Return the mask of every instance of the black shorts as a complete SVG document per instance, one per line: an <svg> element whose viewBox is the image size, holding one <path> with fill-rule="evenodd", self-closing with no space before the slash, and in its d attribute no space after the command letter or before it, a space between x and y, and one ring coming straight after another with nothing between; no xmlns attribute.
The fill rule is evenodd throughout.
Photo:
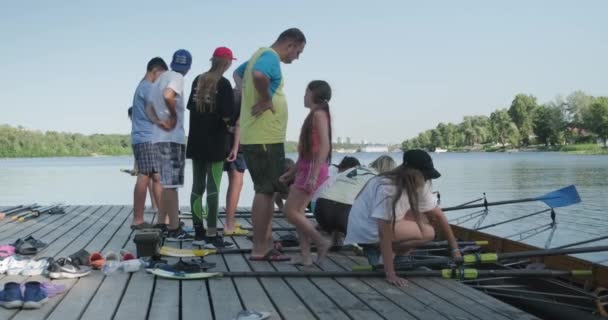
<svg viewBox="0 0 608 320"><path fill-rule="evenodd" d="M224 171L228 172L234 170L236 170L242 173L246 171L247 167L244 156L242 152L243 151L239 151L235 160L231 162L225 161L224 167Z"/></svg>
<svg viewBox="0 0 608 320"><path fill-rule="evenodd" d="M315 218L321 230L330 233L338 231L346 234L347 230L349 212L352 206L351 205L326 199L320 198L316 201L314 213Z"/></svg>
<svg viewBox="0 0 608 320"><path fill-rule="evenodd" d="M245 159L246 165L250 173L254 186L255 193L273 194L275 192L287 192L284 185L280 183L278 179L285 172L285 160L284 143L277 144L265 144L243 145L241 146Z"/></svg>

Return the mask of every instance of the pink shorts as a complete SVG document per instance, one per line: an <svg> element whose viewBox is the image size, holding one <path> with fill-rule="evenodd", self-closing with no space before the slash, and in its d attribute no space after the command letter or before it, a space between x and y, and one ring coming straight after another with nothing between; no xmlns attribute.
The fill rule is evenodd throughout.
<svg viewBox="0 0 608 320"><path fill-rule="evenodd" d="M293 185L299 189L300 189L309 193L314 193L318 188L328 177L328 164L326 163L321 164L320 170L318 175L316 179L316 183L312 186L307 184L310 178L312 167L312 161L308 160L304 160L300 159L297 163L295 180Z"/></svg>

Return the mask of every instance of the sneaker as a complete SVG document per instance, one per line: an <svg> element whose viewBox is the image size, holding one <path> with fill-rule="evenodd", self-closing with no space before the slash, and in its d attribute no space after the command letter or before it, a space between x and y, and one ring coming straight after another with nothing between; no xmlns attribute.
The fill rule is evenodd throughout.
<svg viewBox="0 0 608 320"><path fill-rule="evenodd" d="M204 246L206 243L206 231L202 225L194 225L194 234L195 232L194 239L191 245L200 246Z"/></svg>
<svg viewBox="0 0 608 320"><path fill-rule="evenodd" d="M49 263L48 262L48 258L41 258L36 260L32 259L27 262L25 267L21 273L21 275L26 276L31 276L40 275L44 273L48 268Z"/></svg>
<svg viewBox="0 0 608 320"><path fill-rule="evenodd" d="M91 271L90 267L84 266L79 266L70 260L65 258L61 258L57 260L50 262L49 269L49 277L52 279L78 278L88 275Z"/></svg>
<svg viewBox="0 0 608 320"><path fill-rule="evenodd" d="M203 257L201 257L197 259L192 259L187 263L195 264L199 266L199 268L206 272L207 269L211 269L216 267L216 263L210 262L205 261Z"/></svg>
<svg viewBox="0 0 608 320"><path fill-rule="evenodd" d="M69 256L70 260L71 260L78 265L89 266L90 264L90 254L87 250L82 249Z"/></svg>
<svg viewBox="0 0 608 320"><path fill-rule="evenodd" d="M25 269L27 265L28 261L28 260L23 259L19 259L15 257L13 257L8 266L8 268L6 272L7 275L18 275L22 273Z"/></svg>
<svg viewBox="0 0 608 320"><path fill-rule="evenodd" d="M217 235L213 237L207 237L205 241L207 243L206 244L202 246L206 249L228 249L235 248L235 246L232 242L224 241L222 236Z"/></svg>
<svg viewBox="0 0 608 320"><path fill-rule="evenodd" d="M171 242L190 241L195 240L193 236L183 231L183 229L179 228L175 230L169 230L167 236L166 241Z"/></svg>
<svg viewBox="0 0 608 320"><path fill-rule="evenodd" d="M42 290L40 282L33 281L25 283L25 291L23 297L23 309L39 309L42 305L48 301L48 295Z"/></svg>
<svg viewBox="0 0 608 320"><path fill-rule="evenodd" d="M4 285L4 290L0 292L0 303L3 307L8 309L19 308L23 305L23 298L20 287L19 283L13 282L9 282Z"/></svg>

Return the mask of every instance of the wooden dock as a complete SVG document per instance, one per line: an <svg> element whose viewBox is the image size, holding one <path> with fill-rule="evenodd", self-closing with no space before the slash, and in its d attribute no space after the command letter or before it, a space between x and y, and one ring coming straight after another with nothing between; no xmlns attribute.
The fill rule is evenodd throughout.
<svg viewBox="0 0 608 320"><path fill-rule="evenodd" d="M397 288L388 284L383 278L227 278L204 280L172 280L157 278L143 271L131 274L117 273L106 277L101 271L94 271L89 275L80 279L54 280L69 287L67 292L52 298L39 310L11 310L0 308L0 319L22 320L27 319L92 319L96 320L109 319L207 319L230 320L242 309L271 312L273 319L469 319L481 320L536 319L535 317L453 280L422 278L409 279L410 283L407 288ZM135 252L130 226L132 206L70 206L63 215L46 215L24 222L0 221L0 244L6 244L30 235L50 244L39 256L65 257L83 248L90 252L118 252L121 248ZM346 253L332 253L323 264L308 268L296 267L286 263L250 262L247 254L228 254L207 256L206 261L218 263L215 271L290 271L304 270L345 271L357 264L366 264L365 259ZM0 282L49 281L44 276L31 277L0 275ZM244 237L228 239L242 248L251 248L251 242ZM283 218L275 220L275 227L288 226ZM244 227L250 227L250 219L238 219ZM146 214L146 220L153 220L154 214ZM189 248L191 243L184 243L183 248Z"/></svg>

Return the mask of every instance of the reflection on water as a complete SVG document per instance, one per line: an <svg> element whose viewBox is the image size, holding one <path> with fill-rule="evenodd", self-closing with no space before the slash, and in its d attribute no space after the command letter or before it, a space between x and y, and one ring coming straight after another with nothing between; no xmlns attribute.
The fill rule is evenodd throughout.
<svg viewBox="0 0 608 320"><path fill-rule="evenodd" d="M489 201L495 201L540 196L546 193L571 184L576 185L583 202L574 206L556 209L559 226L551 245L555 246L597 236L608 234L608 221L606 217L608 204L608 156L589 156L554 153L449 153L433 154L436 168L442 173L442 177L434 182L434 187L441 192L443 206L455 205L479 198L485 191ZM25 159L0 159L0 205L11 205L34 202L43 204L61 202L68 204L131 204L134 178L118 170L122 168L132 168L132 157L98 157L94 158L47 158ZM529 213L544 208L541 202L508 206L492 207L484 223L486 225ZM511 224L489 229L485 231L504 236L550 222L548 213ZM246 173L240 206L250 206L254 194L250 178ZM190 161L186 169L186 188L180 189L181 205L187 205L192 181ZM368 164L381 154L374 153L353 154L363 163ZM542 246L546 239L546 233L525 240L529 243ZM228 177L224 175L221 188L220 203L224 204ZM449 218L457 217L467 212L449 212ZM391 153L397 162L401 163L401 153ZM333 163L339 162L344 155L334 154ZM608 259L608 253L593 256ZM294 154L288 154L293 160L298 157ZM470 227L475 221L464 224ZM607 240L596 244L608 244Z"/></svg>

